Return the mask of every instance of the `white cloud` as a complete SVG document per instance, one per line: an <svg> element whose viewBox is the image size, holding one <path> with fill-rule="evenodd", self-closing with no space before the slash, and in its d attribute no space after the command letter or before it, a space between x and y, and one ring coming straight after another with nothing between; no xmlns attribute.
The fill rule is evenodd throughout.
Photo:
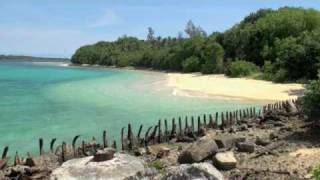
<svg viewBox="0 0 320 180"><path fill-rule="evenodd" d="M91 28L104 27L110 25L111 25L117 22L119 18L118 17L114 10L107 10L106 12L93 23L88 26Z"/></svg>

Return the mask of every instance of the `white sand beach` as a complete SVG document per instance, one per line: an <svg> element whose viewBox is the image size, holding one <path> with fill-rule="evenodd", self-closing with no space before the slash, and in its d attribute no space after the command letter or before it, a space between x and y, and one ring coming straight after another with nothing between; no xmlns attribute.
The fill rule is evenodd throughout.
<svg viewBox="0 0 320 180"><path fill-rule="evenodd" d="M267 81L250 79L242 78L229 78L223 75L202 75L197 73L193 74L169 73L168 76L168 85L181 91L192 92L189 95L193 93L201 93L205 94L209 96L215 96L253 100L266 101L264 100L273 101L277 101L281 100L294 99L303 94L304 88L303 84L278 84Z"/></svg>

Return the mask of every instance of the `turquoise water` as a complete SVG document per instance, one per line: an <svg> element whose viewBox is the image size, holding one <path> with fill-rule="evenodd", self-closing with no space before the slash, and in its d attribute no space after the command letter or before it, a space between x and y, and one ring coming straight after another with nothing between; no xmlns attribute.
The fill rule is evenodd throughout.
<svg viewBox="0 0 320 180"><path fill-rule="evenodd" d="M89 140L94 136L99 140L102 135L102 131L107 130L109 138L118 140L120 136L120 129L130 122L136 131L141 122L146 126L153 125L160 119L189 115L198 115L248 107L256 104L238 101L184 97L172 95L172 89L166 86L165 74L138 71L103 69L81 68L40 65L24 62L0 62L0 148L9 145L11 153L18 151L23 154L29 151L33 153L38 152L38 137L44 138L45 148L48 149L51 138L57 138L57 144L63 140L70 143L74 136L80 134L82 139Z"/></svg>

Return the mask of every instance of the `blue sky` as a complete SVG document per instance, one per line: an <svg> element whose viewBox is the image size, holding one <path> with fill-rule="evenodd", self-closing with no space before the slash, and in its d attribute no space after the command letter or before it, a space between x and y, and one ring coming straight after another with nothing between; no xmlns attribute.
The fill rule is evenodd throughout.
<svg viewBox="0 0 320 180"><path fill-rule="evenodd" d="M0 0L0 54L13 54L58 57L70 57L78 47L87 44L102 40L114 40L123 35L135 36L141 38L145 38L147 33L147 27L153 27L157 36L177 36L178 32L183 32L186 22L190 19L209 33L216 31L223 31L229 28L251 12L255 11L261 8L271 8L275 9L284 6L290 6L320 9L320 0Z"/></svg>

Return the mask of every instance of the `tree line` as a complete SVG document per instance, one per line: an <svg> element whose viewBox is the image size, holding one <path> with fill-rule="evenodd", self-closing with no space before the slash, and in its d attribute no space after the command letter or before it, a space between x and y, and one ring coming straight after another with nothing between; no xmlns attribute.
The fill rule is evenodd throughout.
<svg viewBox="0 0 320 180"><path fill-rule="evenodd" d="M224 32L214 32L209 34L203 30L200 26L196 26L192 21L188 22L184 31L187 37L180 33L175 37L161 37L155 36L155 32L150 26L148 29L148 34L145 41L134 37L124 36L113 42L102 41L92 45L87 45L78 49L72 57L72 62L76 64L95 64L120 67L127 66L150 68L161 70L189 72L201 72L206 74L215 73L225 73L230 76L247 76L253 74L257 74L257 78L265 79L280 82L304 81L317 78L317 72L320 66L320 12L314 9L309 9L284 7L276 10L268 9L262 9L250 14L240 22Z"/></svg>

